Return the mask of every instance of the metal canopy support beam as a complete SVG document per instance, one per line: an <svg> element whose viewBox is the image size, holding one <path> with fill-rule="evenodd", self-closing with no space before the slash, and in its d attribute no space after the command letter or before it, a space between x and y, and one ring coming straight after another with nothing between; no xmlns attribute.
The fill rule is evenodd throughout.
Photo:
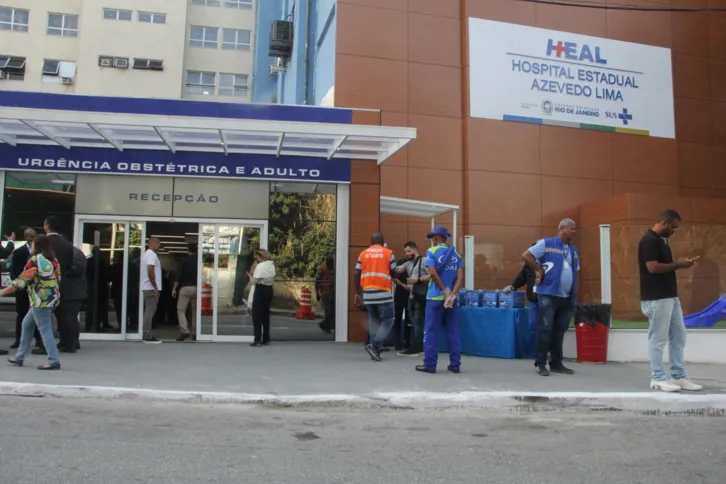
<svg viewBox="0 0 726 484"><path fill-rule="evenodd" d="M330 160L337 152L348 137L347 136L343 136L338 140L336 141L333 147L332 147L328 153L328 155L327 159Z"/></svg>
<svg viewBox="0 0 726 484"><path fill-rule="evenodd" d="M16 139L16 137L11 135L6 135L0 134L0 141L1 141L10 145L14 147L17 146Z"/></svg>
<svg viewBox="0 0 726 484"><path fill-rule="evenodd" d="M174 144L168 137L164 131L157 127L153 127L155 131L158 135L164 142L168 148L172 153L176 153L176 148Z"/></svg>
<svg viewBox="0 0 726 484"><path fill-rule="evenodd" d="M220 139L220 141L223 147L225 156L228 156L229 153L228 150L226 138L224 133L222 130L218 130L218 134Z"/></svg>
<svg viewBox="0 0 726 484"><path fill-rule="evenodd" d="M279 158L284 141L285 137L285 133L284 132L280 134L277 144L276 153L276 157Z"/></svg>
<svg viewBox="0 0 726 484"><path fill-rule="evenodd" d="M123 145L121 141L118 141L110 137L105 134L103 129L100 128L93 124L87 125L100 136L109 143L115 148L119 151L123 151Z"/></svg>
<svg viewBox="0 0 726 484"><path fill-rule="evenodd" d="M63 139L56 136L47 129L43 127L38 125L35 121L31 121L21 120L24 124L33 129L39 133L45 136L52 141L57 144L65 148L70 150L71 147L69 142Z"/></svg>

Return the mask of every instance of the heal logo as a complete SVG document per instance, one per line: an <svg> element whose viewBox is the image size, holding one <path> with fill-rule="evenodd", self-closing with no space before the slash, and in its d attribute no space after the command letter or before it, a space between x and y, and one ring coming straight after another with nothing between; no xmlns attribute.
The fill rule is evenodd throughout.
<svg viewBox="0 0 726 484"><path fill-rule="evenodd" d="M562 58L574 61L584 61L592 63L606 65L608 61L602 57L599 46L590 46L586 44L578 44L574 42L568 42L558 41L556 42L552 39L548 39L546 55L552 57Z"/></svg>

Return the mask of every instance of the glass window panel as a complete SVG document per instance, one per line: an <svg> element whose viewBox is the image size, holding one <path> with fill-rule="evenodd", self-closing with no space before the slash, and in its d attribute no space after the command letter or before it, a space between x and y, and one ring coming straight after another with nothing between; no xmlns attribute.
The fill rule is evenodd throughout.
<svg viewBox="0 0 726 484"><path fill-rule="evenodd" d="M63 17L62 15L54 14L49 14L48 19L48 26L51 27L62 28L63 26Z"/></svg>

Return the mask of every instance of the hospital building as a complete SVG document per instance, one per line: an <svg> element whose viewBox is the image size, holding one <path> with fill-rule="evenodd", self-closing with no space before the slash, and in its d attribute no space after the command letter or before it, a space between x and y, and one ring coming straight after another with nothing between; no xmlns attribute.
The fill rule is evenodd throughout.
<svg viewBox="0 0 726 484"><path fill-rule="evenodd" d="M249 341L252 329L237 325L245 289L241 282L256 247L266 247L276 256L280 286L273 304L273 339L364 341L366 315L352 306L352 268L374 232L381 230L398 257L409 239L424 247L432 223L448 225L467 261L467 285L480 290L507 287L522 266L521 254L537 239L554 235L561 218L576 220L582 267L579 299L597 302L608 291L621 348L644 346L636 253L638 240L664 208L678 209L685 223L671 242L675 256L700 256L697 268L679 274L679 290L685 313L699 312L722 294L726 279L726 148L726 17L717 10L673 10L668 2L633 2L655 10L628 10L619 2L548 2L501 0L0 0L0 195L3 234L40 224L51 211L63 220L65 234L80 247L97 246L123 268L119 319L128 320L138 291L123 259L152 235L162 238L162 264L170 273L190 242L199 244L200 289L198 340ZM308 287L325 255L336 255L336 332L332 336L293 316L301 288ZM703 354L709 354L720 329L690 331ZM141 334L124 330L114 333L85 333L82 338L139 340ZM609 252L601 255L601 225L609 225ZM685 9L702 7L705 2L676 2Z"/></svg>

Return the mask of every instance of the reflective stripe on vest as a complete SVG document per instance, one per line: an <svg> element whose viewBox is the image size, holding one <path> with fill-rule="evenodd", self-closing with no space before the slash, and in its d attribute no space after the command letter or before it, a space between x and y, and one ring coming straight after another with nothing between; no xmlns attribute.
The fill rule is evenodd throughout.
<svg viewBox="0 0 726 484"><path fill-rule="evenodd" d="M378 290L392 292L392 279L390 273L390 267L392 254L391 250L378 245L374 245L365 250L360 256L361 266L361 288L364 290Z"/></svg>

